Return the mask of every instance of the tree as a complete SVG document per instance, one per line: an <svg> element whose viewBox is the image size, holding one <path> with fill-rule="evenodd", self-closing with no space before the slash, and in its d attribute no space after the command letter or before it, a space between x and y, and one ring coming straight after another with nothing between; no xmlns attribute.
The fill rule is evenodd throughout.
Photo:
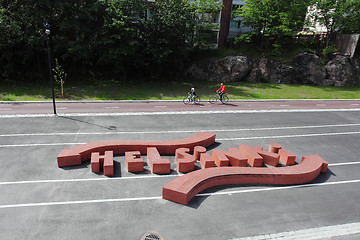
<svg viewBox="0 0 360 240"><path fill-rule="evenodd" d="M61 97L64 97L63 88L63 86L65 82L66 76L67 78L67 74L64 70L63 67L59 64L58 59L55 59L55 66L52 70L54 74L53 75L56 82L60 84L61 88Z"/></svg>
<svg viewBox="0 0 360 240"><path fill-rule="evenodd" d="M141 32L143 27L147 5L141 0L111 0L105 2L104 23L102 27L96 52L98 56L97 65L111 70L116 74L120 74L125 80L128 72L136 68L139 70L141 63L142 55L140 49L140 44Z"/></svg>
<svg viewBox="0 0 360 240"><path fill-rule="evenodd" d="M238 40L252 39L252 37L259 37L263 43L265 37L271 41L272 41L274 47L280 47L286 44L286 40L290 39L299 30L303 27L306 11L309 0L247 0L245 5L241 8L235 11L234 15L242 17L242 23L247 26L251 27L252 31L239 37ZM267 44L264 48L266 53Z"/></svg>
<svg viewBox="0 0 360 240"><path fill-rule="evenodd" d="M69 80L88 79L93 76L102 78L106 72L106 77L126 79L128 72L141 72L162 73L170 71L178 71L192 50L211 46L217 26L213 21L218 13L221 5L217 0L158 0L154 3L141 0L61 0L57 1L43 0L0 0L0 69L0 77L20 81L46 83L48 74L46 52L46 40L44 32L44 23L48 22L51 26L50 43L52 57L60 60L69 75Z"/></svg>
<svg viewBox="0 0 360 240"><path fill-rule="evenodd" d="M197 49L214 47L214 43L217 39L217 31L219 28L218 20L220 11L223 6L218 0L199 0L197 1L192 1L190 7L193 14L194 21L193 32L194 34L192 39L193 43L193 47Z"/></svg>
<svg viewBox="0 0 360 240"><path fill-rule="evenodd" d="M141 34L142 49L144 50L144 58L152 72L160 72L164 70L168 71L181 69L190 52L196 49L214 46L214 40L208 37L216 32L218 25L213 23L222 5L217 0L200 0L191 2L187 0L180 1L178 0L159 0L154 4L149 6L149 17L144 21L143 30Z"/></svg>
<svg viewBox="0 0 360 240"><path fill-rule="evenodd" d="M326 27L327 31L326 43L326 47L329 47L330 42L337 33L349 33L360 32L360 0L313 0L309 17L311 19L315 22L319 23Z"/></svg>
<svg viewBox="0 0 360 240"><path fill-rule="evenodd" d="M32 76L41 74L44 61L40 56L46 56L45 39L42 30L43 25L41 19L42 15L40 15L37 7L45 1L20 1L16 0L12 1L0 0L0 67L0 75L1 79L16 79L20 80L29 78L29 73L30 71Z"/></svg>

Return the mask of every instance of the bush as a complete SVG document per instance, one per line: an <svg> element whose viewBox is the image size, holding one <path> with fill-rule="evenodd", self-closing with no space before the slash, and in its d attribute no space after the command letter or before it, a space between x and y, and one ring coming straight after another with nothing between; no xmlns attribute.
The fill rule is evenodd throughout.
<svg viewBox="0 0 360 240"><path fill-rule="evenodd" d="M324 65L330 61L330 60L334 58L334 54L338 52L339 51L335 46L331 45L332 46L325 47L323 50L322 48L322 52L321 61L323 65Z"/></svg>

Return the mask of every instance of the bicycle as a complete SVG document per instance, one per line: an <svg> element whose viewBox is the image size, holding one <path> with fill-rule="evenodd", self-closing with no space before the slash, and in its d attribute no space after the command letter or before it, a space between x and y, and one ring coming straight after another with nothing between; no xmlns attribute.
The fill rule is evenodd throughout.
<svg viewBox="0 0 360 240"><path fill-rule="evenodd" d="M220 96L217 94L216 96L212 97L209 98L209 102L212 104L218 101L220 101ZM222 98L221 102L224 104L228 102L229 100L229 98L226 94L225 92L222 96Z"/></svg>
<svg viewBox="0 0 360 240"><path fill-rule="evenodd" d="M189 95L184 98L183 101L184 104L187 105L191 103L195 104L199 104L200 102L200 98L198 96L194 96L192 97L190 93Z"/></svg>

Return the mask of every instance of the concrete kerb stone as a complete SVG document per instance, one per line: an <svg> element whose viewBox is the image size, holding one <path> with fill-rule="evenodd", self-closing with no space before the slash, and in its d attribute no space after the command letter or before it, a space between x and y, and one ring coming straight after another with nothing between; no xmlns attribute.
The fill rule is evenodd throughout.
<svg viewBox="0 0 360 240"><path fill-rule="evenodd" d="M228 101L233 102L286 102L307 101L319 102L324 101L360 101L360 99L231 99ZM55 102L57 103L142 103L163 102L181 102L184 100L178 99L176 100L96 100L90 101L86 100L72 101L67 101L61 100ZM0 101L0 104L19 104L19 103L23 104L30 103L28 104L35 103L52 103L52 101ZM203 102L208 102L208 98L204 98L200 101Z"/></svg>

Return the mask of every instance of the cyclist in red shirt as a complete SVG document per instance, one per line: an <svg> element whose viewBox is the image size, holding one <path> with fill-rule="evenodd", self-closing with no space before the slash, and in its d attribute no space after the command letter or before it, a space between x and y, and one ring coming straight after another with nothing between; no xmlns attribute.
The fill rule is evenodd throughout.
<svg viewBox="0 0 360 240"><path fill-rule="evenodd" d="M218 93L220 97L220 101L222 101L222 95L226 93L226 88L224 84L222 82L221 85L219 89L217 90L217 94Z"/></svg>

